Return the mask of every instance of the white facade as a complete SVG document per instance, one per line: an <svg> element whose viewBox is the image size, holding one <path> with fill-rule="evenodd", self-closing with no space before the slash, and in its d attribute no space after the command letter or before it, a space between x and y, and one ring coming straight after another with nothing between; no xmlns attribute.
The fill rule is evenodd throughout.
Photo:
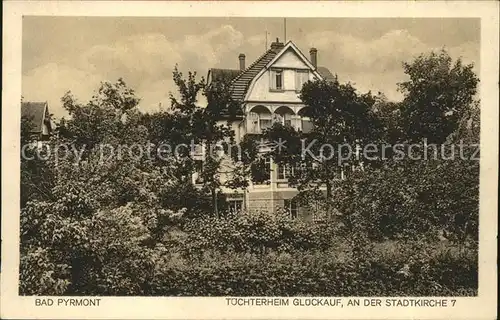
<svg viewBox="0 0 500 320"><path fill-rule="evenodd" d="M273 123L278 122L282 124L291 126L298 130L306 132L311 128L311 122L305 115L307 109L299 97L303 84L310 80L322 79L316 68L291 41L282 46L274 57L249 83L242 102L243 119L238 122L232 123L231 126L235 133L235 138L238 143L247 134L261 134L264 129L271 127ZM265 162L269 165L269 180L263 183L255 184L249 181L249 187L245 190L233 190L222 188L222 192L233 198L235 208L240 207L249 211L256 210L274 211L278 207L287 206L293 212L298 213L298 208L289 200L298 193L296 189L288 186L284 168L280 168L269 159ZM230 162L224 162L222 170L231 168ZM221 180L226 180L230 176L223 176ZM222 120L221 124L228 121Z"/></svg>
<svg viewBox="0 0 500 320"><path fill-rule="evenodd" d="M310 80L321 79L321 76L292 42L289 42L276 56L251 82L245 96L242 106L245 115L244 124L240 129L238 136L242 136L249 133L260 134L264 129L269 127L275 122L280 122L284 125L290 125L299 130L308 130L308 118L303 115L305 107L299 97L300 91L304 83Z"/></svg>

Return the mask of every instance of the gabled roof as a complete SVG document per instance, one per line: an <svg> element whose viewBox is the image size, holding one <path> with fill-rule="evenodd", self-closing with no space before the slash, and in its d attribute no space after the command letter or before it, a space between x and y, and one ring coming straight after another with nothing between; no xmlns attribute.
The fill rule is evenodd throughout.
<svg viewBox="0 0 500 320"><path fill-rule="evenodd" d="M268 50L247 68L243 71L232 69L217 69L213 68L209 70L207 78L210 81L232 78L231 88L232 92L231 96L234 101L243 101L253 80L276 60L286 51L291 47L299 56L313 71L318 77L328 80L332 80L336 77L325 67L319 67L315 68L309 60L296 46L291 40L285 45L281 44L281 48L271 48Z"/></svg>
<svg viewBox="0 0 500 320"><path fill-rule="evenodd" d="M326 80L334 80L335 78L335 76L331 73L329 69L325 67L318 66L317 68L317 72Z"/></svg>
<svg viewBox="0 0 500 320"><path fill-rule="evenodd" d="M242 101L244 98L247 90L250 83L265 66L275 57L277 53L273 49L269 49L252 64L245 70L241 73L233 80L232 87L232 99Z"/></svg>
<svg viewBox="0 0 500 320"><path fill-rule="evenodd" d="M45 121L47 121L48 113L48 106L47 102L21 102L21 117L28 119L31 123L31 132L36 133L42 132L42 128Z"/></svg>
<svg viewBox="0 0 500 320"><path fill-rule="evenodd" d="M292 41L288 41L284 46L278 53L265 67L269 67L277 61L287 50L292 49L298 56L311 70L315 70L315 68L309 60L304 55L300 50Z"/></svg>

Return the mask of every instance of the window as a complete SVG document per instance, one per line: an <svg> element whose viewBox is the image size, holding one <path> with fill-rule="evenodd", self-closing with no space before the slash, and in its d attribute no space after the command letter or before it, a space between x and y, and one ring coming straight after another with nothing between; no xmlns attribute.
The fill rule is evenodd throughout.
<svg viewBox="0 0 500 320"><path fill-rule="evenodd" d="M231 199L229 200L228 201L228 212L231 214L236 214L241 212L243 208L243 200L241 199Z"/></svg>
<svg viewBox="0 0 500 320"><path fill-rule="evenodd" d="M201 184L204 182L203 179L202 175L203 169L203 161L201 160L195 160L194 165L194 183L197 184Z"/></svg>
<svg viewBox="0 0 500 320"><path fill-rule="evenodd" d="M276 71L275 79L276 83L276 89L279 90L283 89L283 80L282 71Z"/></svg>
<svg viewBox="0 0 500 320"><path fill-rule="evenodd" d="M270 182L271 170L270 166L271 162L270 157L262 157L252 164L251 169L252 181L256 184L267 184Z"/></svg>
<svg viewBox="0 0 500 320"><path fill-rule="evenodd" d="M276 90L283 90L284 88L283 84L284 82L283 75L283 71L281 70L272 70L271 73L271 89Z"/></svg>
<svg viewBox="0 0 500 320"><path fill-rule="evenodd" d="M272 119L261 119L259 120L260 124L260 132L263 132L264 130L272 127Z"/></svg>
<svg viewBox="0 0 500 320"><path fill-rule="evenodd" d="M290 215L292 219L296 219L298 216L298 208L297 203L295 200L291 199L285 199L284 202L284 209L289 212Z"/></svg>
<svg viewBox="0 0 500 320"><path fill-rule="evenodd" d="M278 167L278 179L281 180L285 180L289 178L290 176L294 175L294 167L293 167L288 164L279 164Z"/></svg>
<svg viewBox="0 0 500 320"><path fill-rule="evenodd" d="M292 119L293 115L288 113L282 114L275 113L273 116L273 122L276 122L282 124L280 125L288 126L292 126Z"/></svg>
<svg viewBox="0 0 500 320"><path fill-rule="evenodd" d="M295 84L296 84L295 87L296 91L300 91L301 90L303 85L309 80L309 75L308 71L302 70L298 70L296 71Z"/></svg>
<svg viewBox="0 0 500 320"><path fill-rule="evenodd" d="M313 124L309 117L302 117L301 121L302 131L303 133L307 133L311 132L313 128Z"/></svg>
<svg viewBox="0 0 500 320"><path fill-rule="evenodd" d="M247 133L260 134L266 129L270 128L272 125L272 115L266 107L262 106L258 106L253 109L260 109L259 112L250 111L247 117Z"/></svg>
<svg viewBox="0 0 500 320"><path fill-rule="evenodd" d="M258 133L259 116L258 114L254 112L250 112L247 117L247 129L248 133Z"/></svg>
<svg viewBox="0 0 500 320"><path fill-rule="evenodd" d="M288 179L292 176L301 177L302 173L312 169L312 164L310 163L303 162L301 163L297 163L293 166L289 164L279 164L277 169L278 173L278 179L280 180L284 180Z"/></svg>

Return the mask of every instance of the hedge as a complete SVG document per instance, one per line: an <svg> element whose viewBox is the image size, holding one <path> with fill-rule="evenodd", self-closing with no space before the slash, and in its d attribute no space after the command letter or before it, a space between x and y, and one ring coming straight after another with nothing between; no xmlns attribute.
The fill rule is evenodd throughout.
<svg viewBox="0 0 500 320"><path fill-rule="evenodd" d="M352 257L342 262L332 253L316 252L318 253L280 254L268 254L264 256L243 254L217 254L198 263L189 263L179 266L168 265L158 270L151 288L151 295L174 296L352 296L463 296L477 294L477 256L460 254L461 255L440 254L425 261L416 261L405 273L403 257L389 260L378 257Z"/></svg>

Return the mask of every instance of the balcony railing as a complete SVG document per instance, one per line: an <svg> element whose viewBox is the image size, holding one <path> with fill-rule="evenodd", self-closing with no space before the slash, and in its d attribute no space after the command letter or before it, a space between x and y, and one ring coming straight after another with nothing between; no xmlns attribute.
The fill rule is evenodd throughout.
<svg viewBox="0 0 500 320"><path fill-rule="evenodd" d="M271 127L275 123L279 121L273 121L269 119L264 119L256 120L247 118L246 125L246 134L261 134L267 129ZM291 126L297 130L304 131L302 132L306 133L310 132L312 128L312 122L308 119L293 119L282 122L278 122L286 126Z"/></svg>

